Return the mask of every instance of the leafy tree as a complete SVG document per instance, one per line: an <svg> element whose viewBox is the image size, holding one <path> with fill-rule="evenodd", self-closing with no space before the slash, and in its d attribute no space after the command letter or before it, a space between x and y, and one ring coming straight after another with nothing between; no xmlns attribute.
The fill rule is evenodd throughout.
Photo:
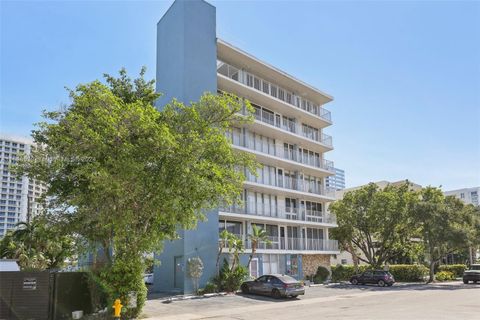
<svg viewBox="0 0 480 320"><path fill-rule="evenodd" d="M159 95L154 92L154 81L145 81L143 68L138 79L131 80L124 69L120 71L120 77L105 75L106 84L96 81L78 86L70 91L71 103L64 111L44 112L45 119L32 134L39 147L32 152L30 158L21 162L19 173L25 173L49 185L48 193L50 210L60 225L82 237L91 245L102 246L107 255L107 265L99 274L100 281L109 289L110 299L120 298L128 304L128 292L137 291L138 308L127 311L126 317L138 316L147 294L142 275L145 269L142 255L146 252L159 251L163 240L177 238L176 228L194 228L198 220L205 219L205 212L224 203L231 205L240 197L244 175L235 169L242 166L254 172L255 166L251 156L234 150L224 133L235 123L251 120L238 114L244 106L251 112L251 105L230 94L218 95L206 94L188 106L174 100L159 111L153 105Z"/></svg>
<svg viewBox="0 0 480 320"><path fill-rule="evenodd" d="M16 225L16 229L8 233L0 242L0 257L3 258L17 259L22 270L33 270L56 269L63 267L67 259L73 257L74 253L74 242L72 237L63 234L56 226L51 224L44 216L37 216L30 222L21 222Z"/></svg>
<svg viewBox="0 0 480 320"><path fill-rule="evenodd" d="M262 228L261 228L254 224L252 224L252 233L248 235L248 239L250 240L251 246L251 253L247 264L247 268L249 268L251 262L255 255L258 248L258 245L263 242L263 243L270 244L271 242L268 237L268 235L266 231Z"/></svg>
<svg viewBox="0 0 480 320"><path fill-rule="evenodd" d="M475 242L475 236L477 231L475 228L476 221L475 210L472 206L465 206L460 200L450 196L445 197L440 189L432 187L427 187L422 189L418 202L415 204L414 215L415 221L420 233L429 261L429 282L435 281L435 265L445 256L466 248Z"/></svg>
<svg viewBox="0 0 480 320"><path fill-rule="evenodd" d="M376 184L371 183L357 190L347 192L342 200L337 201L330 205L330 211L336 214L339 227L332 230L332 237L339 240L342 248L350 252L357 259L365 262L376 268L381 267L385 262L410 250L412 243L411 239L414 234L413 222L411 216L415 195L410 189L410 185L406 183L400 186L389 185L382 190Z"/></svg>

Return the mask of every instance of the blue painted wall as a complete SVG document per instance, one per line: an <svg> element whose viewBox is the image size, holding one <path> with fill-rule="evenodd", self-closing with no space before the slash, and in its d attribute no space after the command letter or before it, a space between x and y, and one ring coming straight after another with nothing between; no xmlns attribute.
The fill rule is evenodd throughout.
<svg viewBox="0 0 480 320"><path fill-rule="evenodd" d="M157 92L165 94L157 101L157 106L161 108L163 106L174 98L188 104L192 101L198 100L201 95L207 91L215 93L217 89L216 64L216 8L202 0L176 0L157 24L157 57L156 86Z"/></svg>
<svg viewBox="0 0 480 320"><path fill-rule="evenodd" d="M164 95L156 103L160 109L174 98L186 104L197 100L206 92L216 93L217 89L216 60L216 8L202 0L176 0L157 24L157 55L156 90ZM161 265L154 268L154 291L174 291L174 257L183 255L185 275L183 292L189 293L193 290L192 280L187 276L186 267L188 258L200 256L204 264L204 272L200 282L201 288L215 273L216 258L218 247L218 211L212 211L207 216L207 221L199 223L195 230L184 231L178 232L183 239L165 243L163 253L154 256L160 261Z"/></svg>

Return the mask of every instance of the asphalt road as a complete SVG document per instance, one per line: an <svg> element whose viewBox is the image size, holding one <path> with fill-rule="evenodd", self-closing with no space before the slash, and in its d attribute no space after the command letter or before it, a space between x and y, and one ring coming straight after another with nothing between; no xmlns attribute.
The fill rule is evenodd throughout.
<svg viewBox="0 0 480 320"><path fill-rule="evenodd" d="M285 299L277 300L266 297L251 295L232 295L180 301L175 301L168 303L163 300L148 300L144 310L145 316L151 319L180 319L184 320L189 319L292 319L296 320L307 319L437 319L460 319L464 320L473 319L480 320L480 284L473 284L465 285L460 282L451 282L438 284L398 284L391 287L380 288L375 286L332 285L306 288L306 295L296 299Z"/></svg>

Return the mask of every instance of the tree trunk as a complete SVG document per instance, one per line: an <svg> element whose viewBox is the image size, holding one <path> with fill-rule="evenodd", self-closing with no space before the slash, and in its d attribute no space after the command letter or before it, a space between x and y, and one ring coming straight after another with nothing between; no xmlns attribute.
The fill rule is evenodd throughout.
<svg viewBox="0 0 480 320"><path fill-rule="evenodd" d="M249 267L253 258L253 254L250 254L249 259L247 265L248 270L249 268Z"/></svg>
<svg viewBox="0 0 480 320"><path fill-rule="evenodd" d="M427 282L427 283L431 283L435 281L434 270L436 262L437 261L430 261L429 274L429 278Z"/></svg>

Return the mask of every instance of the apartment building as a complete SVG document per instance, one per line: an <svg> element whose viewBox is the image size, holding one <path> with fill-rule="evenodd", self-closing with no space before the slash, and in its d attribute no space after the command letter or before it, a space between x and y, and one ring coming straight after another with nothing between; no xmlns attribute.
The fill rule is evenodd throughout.
<svg viewBox="0 0 480 320"><path fill-rule="evenodd" d="M454 196L462 201L466 204L473 204L474 206L478 206L480 205L479 198L480 191L480 187L475 187L471 188L466 188L448 191L443 192L447 196Z"/></svg>
<svg viewBox="0 0 480 320"><path fill-rule="evenodd" d="M346 186L345 181L345 171L341 169L337 168L334 168L335 172L335 175L326 177L326 187L329 188L336 190L340 190L345 189Z"/></svg>
<svg viewBox="0 0 480 320"><path fill-rule="evenodd" d="M201 287L215 274L219 235L222 230L227 230L244 240L246 248L240 262L245 265L252 248L248 238L254 224L267 231L271 244L260 243L257 257L253 260L249 270L252 277L270 273L285 273L300 279L315 273L319 265L330 266L330 255L339 253L337 241L329 239L329 229L336 227L336 218L326 210L327 203L334 200L334 196L325 186L325 178L335 173L333 164L325 154L333 149L332 138L323 131L332 124L331 113L323 106L332 100L331 96L258 59L221 39L216 38L216 8L203 1L181 1L175 1L157 25L157 91L164 93L158 104L159 109L174 97L186 103L197 100L205 92L228 92L249 99L255 110L253 123L231 129L229 136L235 149L253 154L263 167L258 169L257 176L246 172L243 194L243 205L216 209L207 215L208 221L200 223L195 230L179 230L180 239L166 242L162 253L156 257L162 263L154 269L154 291L192 292L192 281L186 276L186 260L197 255L204 261L204 272L200 282Z"/></svg>
<svg viewBox="0 0 480 320"><path fill-rule="evenodd" d="M21 177L17 177L11 173L10 167L16 164L19 157L23 154L29 154L31 150L33 141L31 139L0 134L0 160L1 180L0 205L0 238L4 236L8 231L14 229L17 222L27 221L39 213L41 209L40 200L42 194L46 191L46 187L42 184L25 176Z"/></svg>

